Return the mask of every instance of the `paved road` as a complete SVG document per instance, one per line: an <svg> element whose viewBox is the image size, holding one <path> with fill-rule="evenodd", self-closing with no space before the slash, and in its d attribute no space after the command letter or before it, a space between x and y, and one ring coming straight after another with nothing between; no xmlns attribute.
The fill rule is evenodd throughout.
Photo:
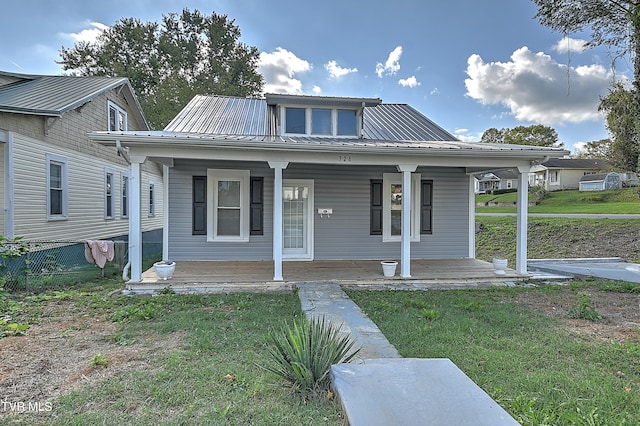
<svg viewBox="0 0 640 426"><path fill-rule="evenodd" d="M541 213L529 213L528 216L531 217L562 218L577 218L596 219L600 218L613 219L640 219L640 214L563 214ZM516 216L516 213L476 213L476 216Z"/></svg>

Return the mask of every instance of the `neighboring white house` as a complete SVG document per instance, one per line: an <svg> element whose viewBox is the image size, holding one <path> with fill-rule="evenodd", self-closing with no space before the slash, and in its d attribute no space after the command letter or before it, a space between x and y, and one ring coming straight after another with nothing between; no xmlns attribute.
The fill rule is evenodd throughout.
<svg viewBox="0 0 640 426"><path fill-rule="evenodd" d="M88 134L93 131L149 131L148 125L128 80L123 78L29 75L0 72L0 212L0 233L8 237L22 237L27 240L68 241L126 238L129 232L129 221L133 220L131 208L131 186L136 185L143 187L141 194L142 214L136 219L146 237L162 242L163 214L163 178L161 165L150 161L144 165L138 181L132 181L128 162L113 148L108 148L89 140Z"/></svg>
<svg viewBox="0 0 640 426"><path fill-rule="evenodd" d="M475 181L475 193L484 193L496 190L517 189L518 183L519 173L517 169L509 168L511 169L506 169L494 170L474 175Z"/></svg>
<svg viewBox="0 0 640 426"><path fill-rule="evenodd" d="M274 261L274 280L283 280L282 263L287 260L401 259L401 278L411 277L411 259L475 258L475 228L474 175L483 170L513 168L518 170L519 202L516 266L517 272L526 273L527 179L531 162L566 155L568 151L558 148L462 142L407 104L385 104L380 99L303 96L268 94L263 98L196 96L162 132L92 132L90 139L110 147L123 146L129 150L132 177L151 159L168 165L168 195L167 256L174 260L237 260ZM133 282L141 280L141 257L130 248ZM138 225L132 221L132 238Z"/></svg>
<svg viewBox="0 0 640 426"><path fill-rule="evenodd" d="M584 175L596 173L600 173L610 168L609 164L605 160L591 159L553 158L532 167L529 176L529 186L542 186L545 190L549 191L573 189L578 189L580 180Z"/></svg>
<svg viewBox="0 0 640 426"><path fill-rule="evenodd" d="M617 189L622 189L622 183L619 173L610 172L608 173L601 173L585 175L580 179L579 186L579 191L599 191Z"/></svg>

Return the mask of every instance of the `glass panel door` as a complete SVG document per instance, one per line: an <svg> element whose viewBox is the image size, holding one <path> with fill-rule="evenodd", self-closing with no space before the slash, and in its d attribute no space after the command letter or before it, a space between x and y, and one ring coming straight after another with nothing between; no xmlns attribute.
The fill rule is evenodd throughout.
<svg viewBox="0 0 640 426"><path fill-rule="evenodd" d="M283 182L283 257L289 258L312 259L311 243L312 237L312 185L308 183L288 181Z"/></svg>

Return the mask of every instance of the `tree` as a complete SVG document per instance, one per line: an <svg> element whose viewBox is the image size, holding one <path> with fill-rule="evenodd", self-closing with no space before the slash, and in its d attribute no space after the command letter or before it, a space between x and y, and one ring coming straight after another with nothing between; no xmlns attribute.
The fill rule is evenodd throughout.
<svg viewBox="0 0 640 426"><path fill-rule="evenodd" d="M163 15L161 24L154 22L143 23L136 18L123 18L102 33L94 43L80 42L68 49L63 46L60 51L62 69L77 75L117 76L129 78L152 128L163 128L195 94L212 94L234 96L247 96L259 94L263 86L263 78L257 71L259 53L258 49L239 42L240 30L227 16L214 13L206 17L197 10L192 12L185 8L180 15L173 13Z"/></svg>
<svg viewBox="0 0 640 426"><path fill-rule="evenodd" d="M611 145L608 159L614 167L624 171L635 171L639 170L640 152L640 123L637 112L638 110L634 101L636 95L634 94L635 88L628 90L624 88L621 84L615 84L606 97L601 100L599 110L606 112L606 124L613 138Z"/></svg>
<svg viewBox="0 0 640 426"><path fill-rule="evenodd" d="M481 138L481 142L498 143L539 146L544 147L562 147L562 143L558 144L558 134L553 128L539 124L528 126L518 126L512 129L506 128L501 129L491 128L485 131Z"/></svg>
<svg viewBox="0 0 640 426"><path fill-rule="evenodd" d="M616 58L627 56L631 58L633 66L633 89L627 90L616 84L607 97L601 100L600 110L608 113L607 124L612 140L610 161L624 170L639 170L638 158L640 135L640 1L636 0L533 0L539 9L536 15L542 25L565 34L584 31L590 28L592 32L588 47L603 46L611 49Z"/></svg>
<svg viewBox="0 0 640 426"><path fill-rule="evenodd" d="M585 146L578 151L576 157L584 159L597 159L606 160L611 162L611 139L602 139L597 141L592 141L585 144Z"/></svg>

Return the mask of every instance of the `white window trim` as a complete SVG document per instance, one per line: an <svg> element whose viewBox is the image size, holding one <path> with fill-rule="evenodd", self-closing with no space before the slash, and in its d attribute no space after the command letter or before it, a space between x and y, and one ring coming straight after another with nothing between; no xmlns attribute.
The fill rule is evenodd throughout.
<svg viewBox="0 0 640 426"><path fill-rule="evenodd" d="M46 187L47 193L46 198L47 220L49 221L68 220L68 160L64 157L52 154L46 154ZM62 179L62 214L58 215L51 215L51 199L50 194L51 192L50 181L51 183L50 168L51 163L55 163L61 165Z"/></svg>
<svg viewBox="0 0 640 426"><path fill-rule="evenodd" d="M383 242L397 242L401 241L401 235L391 235L391 184L402 184L402 173L383 173ZM417 173L412 173L411 179L412 183L411 194L411 220L410 231L411 235L410 242L420 242L420 196L421 174Z"/></svg>
<svg viewBox="0 0 640 426"><path fill-rule="evenodd" d="M148 217L155 217L156 211L156 202L157 196L155 188L155 182L151 180L148 183L149 190L148 213Z"/></svg>
<svg viewBox="0 0 640 426"><path fill-rule="evenodd" d="M120 202L121 206L120 211L120 217L123 219L128 219L130 212L130 175L124 172L120 174ZM125 191L124 185L125 179L127 183L127 190ZM125 202L126 204L126 215L125 212ZM125 194L126 192L126 200L125 198Z"/></svg>
<svg viewBox="0 0 640 426"><path fill-rule="evenodd" d="M248 242L250 234L249 229L250 214L249 197L249 190L250 172L246 170L214 169L207 169L207 242ZM240 236L221 236L217 235L217 207L218 197L217 193L218 181L227 181L231 180L240 182Z"/></svg>
<svg viewBox="0 0 640 426"><path fill-rule="evenodd" d="M321 106L293 105L283 105L280 109L281 135L289 135L321 137L350 138L357 137L361 132L361 112L356 109L345 108L343 107ZM305 133L286 133L286 108L296 108L305 110ZM312 134L312 110L315 109L329 110L331 113L331 134ZM356 115L356 133L352 135L338 135L338 111L355 111Z"/></svg>
<svg viewBox="0 0 640 426"><path fill-rule="evenodd" d="M115 217L115 198L116 194L115 187L115 170L108 168L104 168L104 182L103 186L104 202L104 220L113 220ZM109 202L107 192L107 181L110 174L111 178L111 198ZM108 215L109 207L111 208L111 215Z"/></svg>
<svg viewBox="0 0 640 426"><path fill-rule="evenodd" d="M120 129L111 129L110 126L110 114L111 116L110 110L115 109L120 115L121 113L124 118L124 129L121 130L125 131L128 130L128 116L126 111L115 103L111 101L108 101L108 110L107 123L107 127L109 131L120 131Z"/></svg>

